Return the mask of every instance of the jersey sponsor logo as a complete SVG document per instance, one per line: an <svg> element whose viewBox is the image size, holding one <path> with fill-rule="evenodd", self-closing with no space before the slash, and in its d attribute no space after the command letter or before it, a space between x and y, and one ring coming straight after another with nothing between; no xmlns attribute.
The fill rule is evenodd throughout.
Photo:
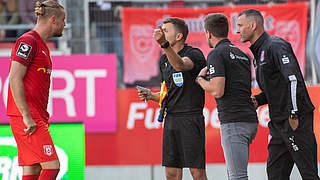
<svg viewBox="0 0 320 180"><path fill-rule="evenodd" d="M214 66L210 65L209 72L210 75L215 73L215 69Z"/></svg>
<svg viewBox="0 0 320 180"><path fill-rule="evenodd" d="M282 63L284 64L288 64L290 62L288 57L285 55L283 55L282 58Z"/></svg>
<svg viewBox="0 0 320 180"><path fill-rule="evenodd" d="M44 150L44 154L45 154L49 156L51 156L53 153L52 145L43 145Z"/></svg>
<svg viewBox="0 0 320 180"><path fill-rule="evenodd" d="M260 61L263 62L264 60L264 51L261 52Z"/></svg>
<svg viewBox="0 0 320 180"><path fill-rule="evenodd" d="M29 45L25 43L21 42L17 51L16 55L25 59L27 59L31 51L32 47Z"/></svg>
<svg viewBox="0 0 320 180"><path fill-rule="evenodd" d="M299 149L299 147L297 145L294 140L294 136L289 137L291 136L289 136L288 138L290 145L291 143L292 148L294 151L298 151Z"/></svg>
<svg viewBox="0 0 320 180"><path fill-rule="evenodd" d="M37 71L43 71L44 73L51 74L52 70L51 69L47 69L44 67L42 68L38 68Z"/></svg>
<svg viewBox="0 0 320 180"><path fill-rule="evenodd" d="M248 58L244 56L240 56L232 53L231 51L230 54L230 58L233 59L245 60L248 61L249 59Z"/></svg>
<svg viewBox="0 0 320 180"><path fill-rule="evenodd" d="M172 75L174 83L179 87L181 87L183 84L184 83L183 76L182 72L178 72L180 73L173 73Z"/></svg>

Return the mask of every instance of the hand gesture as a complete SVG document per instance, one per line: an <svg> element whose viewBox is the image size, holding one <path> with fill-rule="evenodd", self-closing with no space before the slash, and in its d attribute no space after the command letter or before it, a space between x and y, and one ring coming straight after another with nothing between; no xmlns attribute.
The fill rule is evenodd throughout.
<svg viewBox="0 0 320 180"><path fill-rule="evenodd" d="M202 76L207 77L208 73L208 69L209 68L205 67L199 72L198 76Z"/></svg>
<svg viewBox="0 0 320 180"><path fill-rule="evenodd" d="M161 26L159 26L159 29L155 29L153 34L153 38L156 40L159 45L163 45L167 40L166 39L165 34Z"/></svg>
<svg viewBox="0 0 320 180"><path fill-rule="evenodd" d="M24 116L23 119L23 121L27 128L23 130L26 132L24 133L29 133L29 135L32 135L36 130L36 124L32 118L30 117L32 116Z"/></svg>

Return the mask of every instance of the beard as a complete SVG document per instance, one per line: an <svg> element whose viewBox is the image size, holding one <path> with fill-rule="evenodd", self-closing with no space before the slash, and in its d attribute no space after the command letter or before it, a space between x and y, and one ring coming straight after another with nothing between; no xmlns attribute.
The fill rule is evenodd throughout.
<svg viewBox="0 0 320 180"><path fill-rule="evenodd" d="M58 31L57 31L53 33L53 37L59 37L63 36L63 29Z"/></svg>

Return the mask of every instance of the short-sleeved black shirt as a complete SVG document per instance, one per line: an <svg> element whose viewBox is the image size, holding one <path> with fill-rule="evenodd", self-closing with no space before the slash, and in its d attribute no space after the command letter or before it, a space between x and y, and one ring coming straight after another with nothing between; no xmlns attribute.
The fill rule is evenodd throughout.
<svg viewBox="0 0 320 180"><path fill-rule="evenodd" d="M204 68L206 64L205 58L203 54L199 49L191 47L192 46L185 45L183 49L178 52L179 57L187 57L193 61L194 65L193 69L186 71L177 71L172 67L165 54L162 55L160 59L160 65L161 81L165 81L167 88L168 92L167 107L167 113L173 114L182 115L202 114L204 105L204 91L199 85L195 83L195 79L202 68Z"/></svg>
<svg viewBox="0 0 320 180"><path fill-rule="evenodd" d="M217 105L218 111L218 115L221 123L242 122L258 122L257 118L256 111L252 103L250 98L251 94L251 73L250 58L243 52L238 48L232 44L228 39L223 39L216 45L215 49L210 52L207 59L207 64L209 72L209 78L211 79L217 77L225 77L225 86L224 95L220 98L216 98Z"/></svg>

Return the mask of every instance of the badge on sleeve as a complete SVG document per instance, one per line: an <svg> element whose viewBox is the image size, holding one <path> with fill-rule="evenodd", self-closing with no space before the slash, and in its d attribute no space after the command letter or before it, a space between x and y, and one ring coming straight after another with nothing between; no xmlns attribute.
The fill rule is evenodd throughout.
<svg viewBox="0 0 320 180"><path fill-rule="evenodd" d="M29 45L25 43L21 42L17 51L16 55L25 59L27 59L31 51L32 47Z"/></svg>
<svg viewBox="0 0 320 180"><path fill-rule="evenodd" d="M172 75L174 83L179 87L181 87L182 86L184 81L183 80L183 76L182 72L178 72L180 73L173 73Z"/></svg>

